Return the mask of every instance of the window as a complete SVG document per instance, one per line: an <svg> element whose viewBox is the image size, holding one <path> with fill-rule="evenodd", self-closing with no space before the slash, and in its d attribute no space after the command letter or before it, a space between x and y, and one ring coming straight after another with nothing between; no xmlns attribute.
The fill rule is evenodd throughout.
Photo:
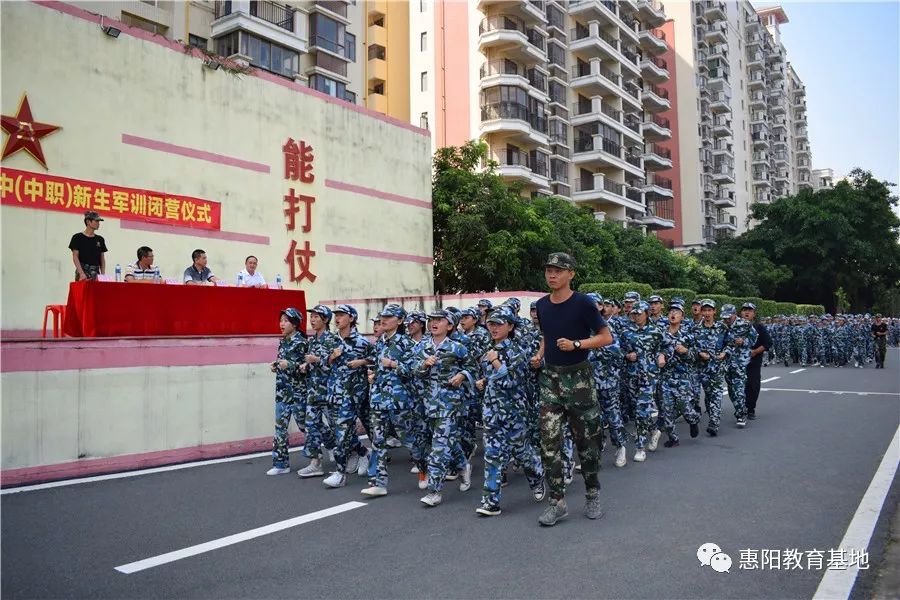
<svg viewBox="0 0 900 600"><path fill-rule="evenodd" d="M311 44L343 57L349 58L347 50L346 30L344 24L338 22L317 12L310 20L310 38ZM355 60L355 36L351 36L354 47L352 51L354 57L350 60Z"/></svg>
<svg viewBox="0 0 900 600"><path fill-rule="evenodd" d="M370 45L368 51L368 60L377 59L384 60L386 55L385 47L378 45Z"/></svg>
<svg viewBox="0 0 900 600"><path fill-rule="evenodd" d="M422 72L420 75L420 88L422 92L427 91L428 87L428 85L427 72Z"/></svg>
<svg viewBox="0 0 900 600"><path fill-rule="evenodd" d="M356 62L356 45L355 34L345 33L345 55L348 60L352 62Z"/></svg>
<svg viewBox="0 0 900 600"><path fill-rule="evenodd" d="M427 50L427 32L422 32L420 35L420 51L424 51L423 52Z"/></svg>
<svg viewBox="0 0 900 600"><path fill-rule="evenodd" d="M191 47L195 47L203 49L207 49L208 45L207 39L190 33L189 38L189 44Z"/></svg>
<svg viewBox="0 0 900 600"><path fill-rule="evenodd" d="M355 94L346 89L345 84L334 80L319 74L315 74L309 77L309 87L334 97L353 102L355 102Z"/></svg>
<svg viewBox="0 0 900 600"><path fill-rule="evenodd" d="M419 3L420 8L420 12L425 12L426 10L426 0L420 0Z"/></svg>
<svg viewBox="0 0 900 600"><path fill-rule="evenodd" d="M288 77L293 77L299 69L299 56L297 52L274 44L245 32L239 32L240 38L240 52L251 58L250 62L253 66ZM221 49L225 37L219 40ZM220 54L228 56L220 50Z"/></svg>
<svg viewBox="0 0 900 600"><path fill-rule="evenodd" d="M375 94L384 95L384 82L380 82L373 85L369 92L371 94Z"/></svg>

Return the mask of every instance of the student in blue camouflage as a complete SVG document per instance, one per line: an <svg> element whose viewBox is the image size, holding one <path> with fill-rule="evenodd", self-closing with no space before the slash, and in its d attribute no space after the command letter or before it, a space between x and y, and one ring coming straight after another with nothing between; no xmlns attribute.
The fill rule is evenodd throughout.
<svg viewBox="0 0 900 600"><path fill-rule="evenodd" d="M270 364L271 371L276 374L275 415L275 429L272 454L273 467L265 474L272 476L290 473L290 462L288 448L288 430L292 417L300 431L305 430L305 396L303 376L299 368L305 359L306 349L306 337L301 328L303 321L301 313L296 308L287 308L280 313L279 324L282 334L277 353L277 359Z"/></svg>
<svg viewBox="0 0 900 600"><path fill-rule="evenodd" d="M486 352L481 355L479 377L475 387L484 391L483 404L485 479L481 505L475 511L482 516L495 516L501 514L500 503L502 496L502 474L509 460L516 460L523 468L535 501L542 502L547 493L543 482L543 470L538 449L532 445L526 421L526 398L523 385L529 375L528 358L517 345L511 343L510 337L515 326L515 317L510 310L493 311L487 322L492 342Z"/></svg>
<svg viewBox="0 0 900 600"><path fill-rule="evenodd" d="M431 445L430 432L426 426L427 422L424 401L426 390L425 381L420 378L412 377L409 382L414 410L422 425L421 429L423 433L422 444L426 454ZM425 329L427 325L427 317L424 311L414 310L409 312L404 321L406 332L413 344L411 353L415 347L425 336ZM419 469L419 465L414 462L409 472L418 475L419 483L419 489L427 489L427 473Z"/></svg>
<svg viewBox="0 0 900 600"><path fill-rule="evenodd" d="M625 367L628 374L628 396L632 399L635 409L635 420L636 448L634 460L641 463L646 459L646 450L655 451L659 436L656 420L658 413L655 399L656 380L660 369L662 333L657 325L649 322L649 307L647 302L635 302L630 312L633 326L623 334L621 343L625 358Z"/></svg>
<svg viewBox="0 0 900 600"><path fill-rule="evenodd" d="M362 476L367 473L369 453L357 436L356 425L361 405L368 402L368 386L366 369L373 355L374 349L371 343L357 331L357 311L351 305L337 305L333 312L338 333L339 345L333 350L328 359L331 371L328 387L328 402L331 422L334 426L336 470L322 482L326 487L333 488L343 487L346 483L346 475L352 473Z"/></svg>
<svg viewBox="0 0 900 600"><path fill-rule="evenodd" d="M657 425L659 429L667 434L668 439L663 445L668 448L680 445L675 425L675 418L680 413L689 425L691 438L696 438L699 433L699 415L694 408L692 375L697 355L692 332L683 326L684 312L684 305L680 303L671 303L669 309L669 325L664 331L662 345L664 362L661 374L662 404Z"/></svg>
<svg viewBox="0 0 900 600"><path fill-rule="evenodd" d="M609 345L590 351L588 360L592 363L593 379L601 409L602 423L609 432L610 439L616 450L615 465L620 468L625 466L627 461L626 450L627 434L621 414L619 404L619 393L620 379L624 358L619 341L619 336L614 329L610 327L613 342ZM612 303L595 294L587 294L598 304L598 308L606 319L607 306L611 307Z"/></svg>
<svg viewBox="0 0 900 600"><path fill-rule="evenodd" d="M704 401L708 417L707 433L712 437L717 436L720 422L722 398L725 386L724 375L724 370L731 352L725 341L726 329L724 323L715 320L715 302L710 299L703 299L701 303L701 314L703 318L700 324L694 327L693 332L700 362L700 382L704 395Z"/></svg>
<svg viewBox="0 0 900 600"><path fill-rule="evenodd" d="M328 361L331 352L339 345L339 340L329 329L333 311L325 305L318 305L306 311L310 314L310 325L315 333L308 341L304 369L307 375L306 439L304 445L304 455L311 459L309 465L297 471L299 478L307 478L323 476L323 449L327 451L334 448L334 425L331 420L328 408L328 383L331 373L331 367Z"/></svg>
<svg viewBox="0 0 900 600"><path fill-rule="evenodd" d="M746 391L747 367L750 361L751 350L757 339L758 334L752 323L742 318L737 317L735 305L727 304L722 306L721 316L727 329L726 338L726 344L732 349L725 367L725 381L727 386L729 397L734 407L734 413L738 428L744 428L747 424Z"/></svg>

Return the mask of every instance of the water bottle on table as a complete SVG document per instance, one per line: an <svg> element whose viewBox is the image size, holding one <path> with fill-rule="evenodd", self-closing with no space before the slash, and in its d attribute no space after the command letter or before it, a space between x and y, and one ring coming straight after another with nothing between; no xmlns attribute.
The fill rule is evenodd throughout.
<svg viewBox="0 0 900 600"><path fill-rule="evenodd" d="M115 281L117 282L121 282L122 278L122 271L121 266L120 264L116 264L115 269Z"/></svg>
<svg viewBox="0 0 900 600"><path fill-rule="evenodd" d="M276 274L275 284L275 288L277 289L281 289L282 287L282 278L280 274Z"/></svg>
<svg viewBox="0 0 900 600"><path fill-rule="evenodd" d="M154 280L157 284L161 282L161 276L159 267L157 265L154 270Z"/></svg>
<svg viewBox="0 0 900 600"><path fill-rule="evenodd" d="M243 285L243 276L242 272L239 272L237 276L237 287L242 287Z"/></svg>

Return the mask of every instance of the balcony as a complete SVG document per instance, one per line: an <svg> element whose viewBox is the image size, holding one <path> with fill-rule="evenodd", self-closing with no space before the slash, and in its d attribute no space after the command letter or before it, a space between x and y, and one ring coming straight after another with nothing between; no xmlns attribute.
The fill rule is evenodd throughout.
<svg viewBox="0 0 900 600"><path fill-rule="evenodd" d="M301 32L306 33L299 23L301 14L293 8L272 2L260 1L217 0L213 6L213 20L210 25L210 36L214 39L221 38L236 31L244 31L263 39L300 53L306 53L308 49L306 36L301 37Z"/></svg>
<svg viewBox="0 0 900 600"><path fill-rule="evenodd" d="M654 171L671 169L673 165L671 158L671 151L656 144L648 144L643 157L643 162L645 170Z"/></svg>
<svg viewBox="0 0 900 600"><path fill-rule="evenodd" d="M642 29L639 35L639 39L641 47L647 54L663 54L667 49L665 34L661 31L648 29Z"/></svg>
<svg viewBox="0 0 900 600"><path fill-rule="evenodd" d="M766 78L761 71L754 71L748 78L748 89L752 91L755 90L764 90L766 87Z"/></svg>
<svg viewBox="0 0 900 600"><path fill-rule="evenodd" d="M572 200L576 202L605 202L633 210L643 210L642 202L640 198L629 197L630 189L625 184L614 181L608 178L601 173L586 173L575 179L575 191L572 196Z"/></svg>
<svg viewBox="0 0 900 600"><path fill-rule="evenodd" d="M577 133L574 144L573 162L584 167L613 167L625 170L636 177L644 177L644 172L640 157L625 153L624 149L618 142L606 138L599 134L591 134Z"/></svg>
<svg viewBox="0 0 900 600"><path fill-rule="evenodd" d="M714 225L716 230L725 230L736 231L737 227L737 221L736 216L730 215L726 213L720 212Z"/></svg>
<svg viewBox="0 0 900 600"><path fill-rule="evenodd" d="M368 78L371 80L387 81L387 64L386 60L375 57L368 60L367 67ZM344 73L346 76L346 68ZM319 55L324 57L326 55Z"/></svg>
<svg viewBox="0 0 900 600"><path fill-rule="evenodd" d="M570 83L570 88L574 91L590 96L615 94L621 97L625 95L625 90L621 87L622 77L604 66L598 59L593 59L588 63L580 62L572 67Z"/></svg>
<svg viewBox="0 0 900 600"><path fill-rule="evenodd" d="M571 123L574 127L600 122L612 127L624 135L629 137L636 142L643 142L639 123L625 116L623 112L604 103L600 97L588 98L579 97L578 101L573 104L571 110Z"/></svg>
<svg viewBox="0 0 900 600"><path fill-rule="evenodd" d="M783 169L788 163L788 155L786 151L778 151L773 154L773 160L776 165L780 165Z"/></svg>
<svg viewBox="0 0 900 600"><path fill-rule="evenodd" d="M712 201L715 206L719 208L727 208L736 206L735 193L734 191L726 190L718 187L712 198Z"/></svg>
<svg viewBox="0 0 900 600"><path fill-rule="evenodd" d="M798 144L795 152L798 156L802 155L807 156L810 154L810 149L808 144L804 143Z"/></svg>
<svg viewBox="0 0 900 600"><path fill-rule="evenodd" d="M520 182L529 187L541 189L549 189L549 161L547 155L539 152L533 152L529 155L523 152L513 151L501 151L498 160L498 174L507 181Z"/></svg>
<svg viewBox="0 0 900 600"><path fill-rule="evenodd" d="M639 218L639 223L650 230L672 229L675 225L674 218L674 201L670 199L656 199L646 201L645 214Z"/></svg>
<svg viewBox="0 0 900 600"><path fill-rule="evenodd" d="M547 83L547 76L543 73L533 68L527 71L527 81L532 88L546 95L548 90Z"/></svg>
<svg viewBox="0 0 900 600"><path fill-rule="evenodd" d="M722 67L710 68L707 76L708 78L708 87L712 90L725 89L727 85L729 88L730 73L728 70Z"/></svg>
<svg viewBox="0 0 900 600"><path fill-rule="evenodd" d="M487 54L487 50L502 52L506 53L509 57L529 64L547 61L544 38L532 29L527 29L523 20L517 17L509 15L496 15L491 17L484 18L479 25L479 50Z"/></svg>
<svg viewBox="0 0 900 600"><path fill-rule="evenodd" d="M662 198L674 198L672 183L671 179L659 176L655 173L649 172L647 176L646 182L643 187L645 194L651 194L653 199Z"/></svg>
<svg viewBox="0 0 900 600"><path fill-rule="evenodd" d="M590 58L613 59L634 74L639 75L637 55L617 39L602 29L599 22L593 21L586 26L579 23L570 32L569 46L571 51L586 55Z"/></svg>
<svg viewBox="0 0 900 600"><path fill-rule="evenodd" d="M366 107L377 112L384 113L388 113L388 103L385 95L369 90L366 100Z"/></svg>
<svg viewBox="0 0 900 600"><path fill-rule="evenodd" d="M670 140L672 136L671 127L669 119L656 115L652 115L649 119L644 121L642 130L644 138L648 141L654 142Z"/></svg>
<svg viewBox="0 0 900 600"><path fill-rule="evenodd" d="M714 182L720 185L734 183L734 165L730 162L721 162L713 165L711 175Z"/></svg>
<svg viewBox="0 0 900 600"><path fill-rule="evenodd" d="M713 137L732 136L732 128L731 119L723 115L713 118L712 131Z"/></svg>
<svg viewBox="0 0 900 600"><path fill-rule="evenodd" d="M722 157L726 156L733 159L733 148L732 144L723 139L718 139L713 142L711 155L714 157Z"/></svg>
<svg viewBox="0 0 900 600"><path fill-rule="evenodd" d="M482 65L479 72L481 89L502 85L526 87L529 82L525 74L526 72L525 68L514 61L507 59L501 59L487 62Z"/></svg>
<svg viewBox="0 0 900 600"><path fill-rule="evenodd" d="M712 93L709 99L709 109L713 114L730 113L731 111L731 107L730 103L731 97L730 93L724 90L720 90Z"/></svg>
<svg viewBox="0 0 900 600"><path fill-rule="evenodd" d="M767 98L764 92L760 91L755 91L750 94L750 98L749 105L752 110L765 110L767 106Z"/></svg>
<svg viewBox="0 0 900 600"><path fill-rule="evenodd" d="M754 186L761 187L771 187L771 184L769 172L766 170L758 170L754 169L752 173L752 182Z"/></svg>
<svg viewBox="0 0 900 600"><path fill-rule="evenodd" d="M645 85L641 99L643 103L644 108L650 112L660 112L669 110L671 107L668 91L653 85Z"/></svg>
<svg viewBox="0 0 900 600"><path fill-rule="evenodd" d="M727 25L724 23L712 23L707 25L704 31L704 39L708 44L723 43L727 42Z"/></svg>
<svg viewBox="0 0 900 600"><path fill-rule="evenodd" d="M719 43L711 46L706 57L710 60L718 60L727 62L728 58L728 43Z"/></svg>
<svg viewBox="0 0 900 600"><path fill-rule="evenodd" d="M347 3L340 0L316 0L311 8L314 11L322 12L332 17L338 17L339 20L346 21L348 17L348 7Z"/></svg>
<svg viewBox="0 0 900 600"><path fill-rule="evenodd" d="M507 101L502 101L496 103L486 104L481 106L481 122L478 128L482 134L503 133L507 135L513 140L519 140L529 144L546 146L549 142L548 127L546 117L537 115L529 111L525 105Z"/></svg>
<svg viewBox="0 0 900 600"><path fill-rule="evenodd" d="M747 65L748 69L752 70L761 69L765 66L765 58L762 52L756 51L748 52L747 59Z"/></svg>
<svg viewBox="0 0 900 600"><path fill-rule="evenodd" d="M704 4L704 10L703 15L707 21L711 23L715 21L725 20L727 18L725 2L720 0L707 0Z"/></svg>
<svg viewBox="0 0 900 600"><path fill-rule="evenodd" d="M669 80L669 76L668 66L666 61L659 57L649 57L643 59L640 64L641 73L645 81L656 83L661 83Z"/></svg>
<svg viewBox="0 0 900 600"><path fill-rule="evenodd" d="M639 0L638 5L639 10L642 21L651 27L658 27L666 21L666 17L663 4L657 0Z"/></svg>
<svg viewBox="0 0 900 600"><path fill-rule="evenodd" d="M766 166L769 164L770 158L768 153L764 151L756 151L752 153L752 165L759 165Z"/></svg>
<svg viewBox="0 0 900 600"><path fill-rule="evenodd" d="M797 140L804 141L808 140L808 127L797 127L795 130L795 137Z"/></svg>

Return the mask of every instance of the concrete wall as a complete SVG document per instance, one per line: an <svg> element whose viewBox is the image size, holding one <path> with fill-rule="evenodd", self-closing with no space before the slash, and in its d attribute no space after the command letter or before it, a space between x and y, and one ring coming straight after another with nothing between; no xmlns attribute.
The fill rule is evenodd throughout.
<svg viewBox="0 0 900 600"><path fill-rule="evenodd" d="M103 34L97 17L74 6L2 3L2 114L13 115L23 94L27 93L35 120L63 127L41 141L50 174L66 177L196 197L222 203L221 231L204 238L187 228L151 227L107 217L99 233L107 239L109 273L116 263L133 263L137 246L151 246L164 276L177 278L189 264L193 248L206 249L213 272L233 280L248 253L260 257L260 271L271 281L278 272L287 279L285 259L291 240L308 241L317 253L311 265L317 281L301 283L311 299L431 294L432 288L432 232L430 198L430 141L427 131L328 97L266 72L238 76L205 68L200 53L188 54L181 45L124 25L117 40ZM37 329L44 304L65 302L74 267L67 246L71 235L84 228L79 214L2 206L2 330ZM313 145L315 182L306 185L285 181L282 145L288 137ZM314 198L311 233L286 231L282 198L291 186ZM41 166L24 151L3 160L3 167L41 173Z"/></svg>

